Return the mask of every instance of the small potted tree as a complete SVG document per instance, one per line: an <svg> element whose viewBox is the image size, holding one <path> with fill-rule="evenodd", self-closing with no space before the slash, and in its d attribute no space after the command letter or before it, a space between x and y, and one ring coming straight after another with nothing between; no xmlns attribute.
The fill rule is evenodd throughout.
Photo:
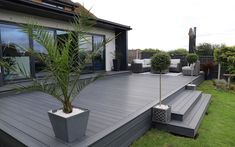
<svg viewBox="0 0 235 147"><path fill-rule="evenodd" d="M171 108L167 105L163 105L162 102L162 71L166 70L169 67L170 63L170 57L167 53L163 52L161 52L156 54L152 57L151 64L151 68L155 71L159 71L160 75L159 76L159 104L153 107L153 111L152 120L153 122L166 123L170 121L171 117Z"/></svg>
<svg viewBox="0 0 235 147"><path fill-rule="evenodd" d="M194 90L196 89L196 85L192 83L194 70L195 66L196 61L197 63L198 57L195 53L189 53L186 57L186 59L189 64L191 68L191 80L190 84L187 85L187 89Z"/></svg>
<svg viewBox="0 0 235 147"><path fill-rule="evenodd" d="M87 127L89 112L89 110L72 105L72 102L86 86L98 78L96 77L90 79L80 80L80 76L87 63L99 53L102 48L108 41L106 40L99 45L98 45L97 49L92 52L84 52L87 49L81 48L81 44L90 43L90 42L86 40L85 32L89 31L95 23L90 17L83 13L82 12L79 16L75 16L74 20L71 25L74 27L72 31L67 31L67 37L58 39L54 42L54 37L43 27L35 23L31 23L27 25L23 25L22 31L28 34L32 39L36 41L44 47L48 54L47 55L43 55L37 52L32 49L27 49L21 48L28 52L32 56L36 59L44 63L45 67L43 70L49 74L43 79L36 79L32 77L27 77L32 79L32 84L29 86L18 85L17 90L24 91L32 91L37 90L48 94L52 96L61 103L61 108L54 110L47 111L56 137L62 140L67 142L71 142L80 138L84 136ZM2 60L0 63L0 66L16 72L19 72L19 71L12 67L11 64ZM24 68L20 68L21 75L22 73L26 76ZM17 67L23 67L18 65L17 65Z"/></svg>

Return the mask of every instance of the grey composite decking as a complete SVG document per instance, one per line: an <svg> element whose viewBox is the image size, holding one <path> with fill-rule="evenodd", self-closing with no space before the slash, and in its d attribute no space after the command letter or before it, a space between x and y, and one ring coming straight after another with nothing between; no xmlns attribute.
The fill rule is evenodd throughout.
<svg viewBox="0 0 235 147"><path fill-rule="evenodd" d="M85 137L72 143L66 143L55 138L47 113L48 110L61 107L61 104L59 103L50 96L39 92L34 92L8 96L0 98L0 129L20 142L28 146L50 146L54 147L73 146L110 146L129 145L132 140L138 137L150 127L151 123L151 107L159 102L158 98L159 92L158 75L144 74L134 74L130 75L126 75L110 77L105 77L93 83L83 90L79 97L81 98L75 100L73 104L76 106L86 108L90 110L88 125ZM163 76L163 97L165 98L170 96L190 82L191 78L186 76ZM198 79L195 76L194 79ZM144 128L144 124L147 124Z"/></svg>

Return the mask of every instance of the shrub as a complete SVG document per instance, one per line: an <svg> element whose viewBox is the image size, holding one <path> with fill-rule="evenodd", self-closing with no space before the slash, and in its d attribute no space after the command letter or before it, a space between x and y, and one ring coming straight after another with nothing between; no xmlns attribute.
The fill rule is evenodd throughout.
<svg viewBox="0 0 235 147"><path fill-rule="evenodd" d="M235 73L235 46L230 47L226 46L222 46L222 47L215 50L214 55L216 61L221 63L223 67L224 66L225 67L227 71L231 74Z"/></svg>
<svg viewBox="0 0 235 147"><path fill-rule="evenodd" d="M151 62L151 66L153 70L157 71L161 71L160 72L168 68L170 64L171 60L170 62L170 57L167 53L163 52L160 53L156 54L154 54L154 56L152 58Z"/></svg>
<svg viewBox="0 0 235 147"><path fill-rule="evenodd" d="M150 49L145 49L141 51L141 58L152 58L152 57L154 54L162 52L163 51L158 50L160 49L156 49L148 48Z"/></svg>
<svg viewBox="0 0 235 147"><path fill-rule="evenodd" d="M230 86L230 90L231 90L235 91L235 84L231 84Z"/></svg>
<svg viewBox="0 0 235 147"><path fill-rule="evenodd" d="M202 69L204 72L205 76L205 80L212 79L212 70L213 70L215 65L214 64L213 62L209 62L207 63L202 63L201 65Z"/></svg>
<svg viewBox="0 0 235 147"><path fill-rule="evenodd" d="M185 56L189 53L188 52L187 50L183 48L179 48L179 49L168 51L168 53L171 57L178 56Z"/></svg>
<svg viewBox="0 0 235 147"><path fill-rule="evenodd" d="M227 84L226 80L222 79L223 80L217 80L217 79L213 81L214 83L214 85L217 89L226 90L227 86Z"/></svg>
<svg viewBox="0 0 235 147"><path fill-rule="evenodd" d="M214 50L214 49L219 47L221 45L216 44L206 43L202 43L197 46L196 54L199 56L213 56Z"/></svg>
<svg viewBox="0 0 235 147"><path fill-rule="evenodd" d="M162 51L158 49L149 48L147 48L143 50L140 52L144 52L157 53Z"/></svg>
<svg viewBox="0 0 235 147"><path fill-rule="evenodd" d="M186 58L186 59L189 64L193 64L194 63L198 60L198 56L194 53L191 53L187 55Z"/></svg>

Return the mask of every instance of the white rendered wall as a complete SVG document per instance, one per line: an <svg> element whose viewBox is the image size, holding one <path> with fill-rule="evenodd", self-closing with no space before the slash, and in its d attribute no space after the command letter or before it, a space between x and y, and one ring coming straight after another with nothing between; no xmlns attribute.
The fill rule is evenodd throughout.
<svg viewBox="0 0 235 147"><path fill-rule="evenodd" d="M55 19L46 18L37 16L29 15L22 13L21 13L10 11L0 9L0 21L12 22L17 23L26 23L32 21L32 20L35 21L41 25L48 27L60 29L71 30L72 28L69 22L57 20ZM115 32L112 30L105 29L99 28L95 28L88 33L91 33L102 35L105 35L105 38L108 39L113 39L107 44L106 45L106 50L105 54L106 60L105 58L106 66L106 71L111 71L113 64L112 62L113 56L110 54L115 51Z"/></svg>

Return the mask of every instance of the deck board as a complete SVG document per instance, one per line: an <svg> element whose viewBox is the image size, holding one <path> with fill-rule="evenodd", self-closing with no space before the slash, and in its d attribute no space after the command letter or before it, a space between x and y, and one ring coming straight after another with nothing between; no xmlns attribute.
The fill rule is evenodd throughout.
<svg viewBox="0 0 235 147"><path fill-rule="evenodd" d="M152 105L158 103L159 92L158 75L144 74L133 74L131 75L125 75L109 77L104 77L85 88L79 96L79 99L75 98L73 105L80 107L86 108L90 110L90 114L88 122L88 126L85 137L81 140L68 144L58 140L54 136L50 122L47 113L48 110L55 109L61 107L61 104L46 94L39 92L24 93L0 98L0 121L4 121L8 125L17 128L16 132L24 134L28 137L27 142L16 135L14 137L27 145L30 143L30 135L33 143L38 142L44 145L53 146L86 146L92 144L114 130L136 117L135 113L140 112L143 108L147 107L151 108ZM163 76L163 97L167 96L181 87L190 82L191 77L183 76Z"/></svg>

